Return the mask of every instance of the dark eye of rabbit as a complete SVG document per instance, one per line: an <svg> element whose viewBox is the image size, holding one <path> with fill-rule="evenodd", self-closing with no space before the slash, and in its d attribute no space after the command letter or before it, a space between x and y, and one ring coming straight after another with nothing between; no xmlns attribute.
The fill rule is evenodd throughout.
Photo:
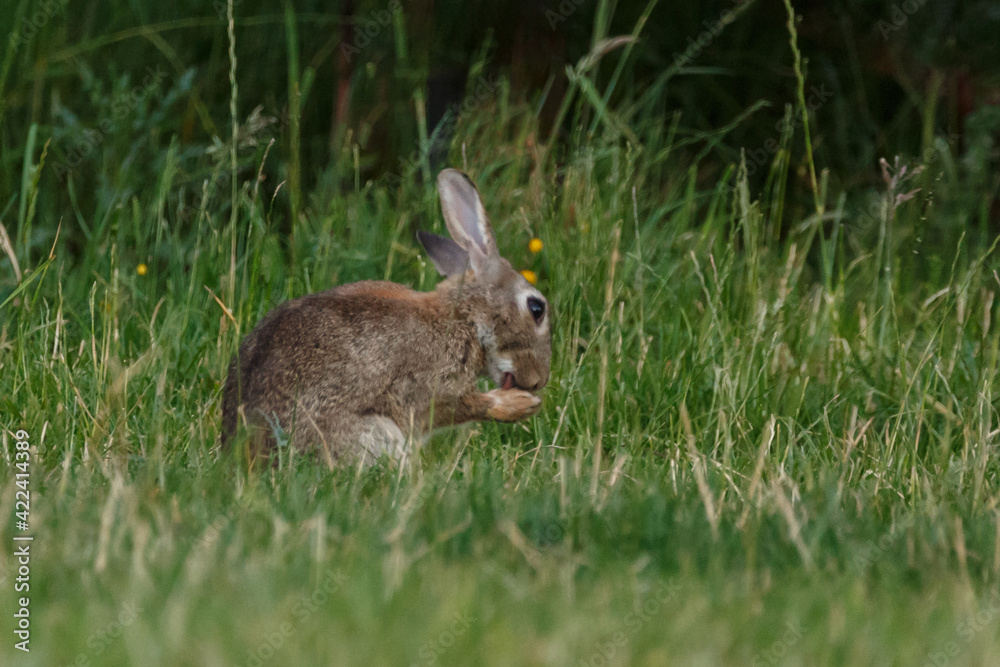
<svg viewBox="0 0 1000 667"><path fill-rule="evenodd" d="M540 324L544 317L545 313L545 305L543 301L533 296L527 298L527 306L536 324Z"/></svg>

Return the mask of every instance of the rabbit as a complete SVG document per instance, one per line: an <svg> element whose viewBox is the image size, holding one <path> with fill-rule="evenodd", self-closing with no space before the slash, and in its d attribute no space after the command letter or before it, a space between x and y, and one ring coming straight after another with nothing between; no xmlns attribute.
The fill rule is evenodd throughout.
<svg viewBox="0 0 1000 667"><path fill-rule="evenodd" d="M384 454L405 461L414 442L434 429L474 421L517 422L538 413L542 401L537 394L548 383L551 357L550 329L552 313L546 298L499 255L494 234L475 185L463 172L446 168L436 178L444 218L452 239L420 231L417 237L443 279L432 292L419 292L393 282L362 281L285 302L268 314L244 339L230 365L223 393L221 442L225 449L232 443L240 422L250 429L250 448L256 453L271 453L282 436L298 451L319 451L330 466L357 461L369 466ZM482 393L477 387L477 377L486 376L498 387Z"/></svg>

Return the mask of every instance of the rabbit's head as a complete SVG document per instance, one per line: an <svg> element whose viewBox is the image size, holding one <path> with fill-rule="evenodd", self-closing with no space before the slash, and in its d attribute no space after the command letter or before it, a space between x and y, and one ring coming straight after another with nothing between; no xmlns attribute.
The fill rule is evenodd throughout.
<svg viewBox="0 0 1000 667"><path fill-rule="evenodd" d="M438 271L447 278L438 288L462 315L472 320L485 355L487 375L500 387L538 391L548 382L551 353L550 332L551 312L546 298L536 289L499 254L493 232L476 187L466 175L454 169L446 169L439 174L437 181L444 218L452 239L418 231L418 237Z"/></svg>

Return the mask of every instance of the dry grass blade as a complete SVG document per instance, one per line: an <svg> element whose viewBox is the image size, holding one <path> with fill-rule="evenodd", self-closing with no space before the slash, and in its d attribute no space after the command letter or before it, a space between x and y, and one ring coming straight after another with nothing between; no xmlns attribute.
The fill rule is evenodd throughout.
<svg viewBox="0 0 1000 667"><path fill-rule="evenodd" d="M21 270L12 244L5 228L0 219L0 246L10 260L15 276L16 282L20 284L22 277Z"/></svg>
<svg viewBox="0 0 1000 667"><path fill-rule="evenodd" d="M695 437L686 404L682 403L680 407L680 418L683 426L688 453L691 459L696 483L711 528L713 539L718 539L719 527L719 516L707 480L707 472L704 456L697 450Z"/></svg>

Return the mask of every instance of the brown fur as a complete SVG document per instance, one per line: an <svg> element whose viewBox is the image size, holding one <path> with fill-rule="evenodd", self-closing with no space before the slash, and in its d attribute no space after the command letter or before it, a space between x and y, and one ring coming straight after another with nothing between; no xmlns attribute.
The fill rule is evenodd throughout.
<svg viewBox="0 0 1000 667"><path fill-rule="evenodd" d="M249 423L253 449L266 452L274 448L276 427L286 434L293 447L306 450L319 445L330 461L360 458L368 463L382 453L403 457L407 440L435 428L475 420L516 421L537 412L541 400L527 390L540 390L549 379L549 314L537 325L522 302L526 281L494 251L486 260L476 254L468 271L444 279L433 292L422 293L394 283L367 280L288 301L269 313L244 340L230 365L223 397L222 443L228 447L242 419ZM504 365L510 365L517 387L480 393L476 385L478 376L489 375L500 385ZM455 192L470 197L457 173L450 169L438 180L443 196ZM447 224L475 224L445 207Z"/></svg>

